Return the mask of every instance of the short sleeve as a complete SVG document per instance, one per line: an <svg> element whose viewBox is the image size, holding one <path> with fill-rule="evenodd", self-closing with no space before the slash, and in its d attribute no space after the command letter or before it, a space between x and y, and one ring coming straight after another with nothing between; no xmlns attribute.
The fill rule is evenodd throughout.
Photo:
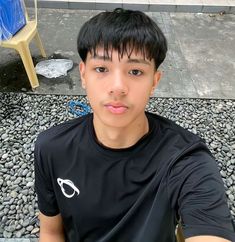
<svg viewBox="0 0 235 242"><path fill-rule="evenodd" d="M54 216L58 214L59 212L58 206L56 200L53 187L50 176L50 170L48 164L48 159L47 150L48 148L43 141L39 135L35 143L34 158L35 180L35 189L38 199L38 207L41 213L42 213L47 216Z"/></svg>
<svg viewBox="0 0 235 242"><path fill-rule="evenodd" d="M228 205L223 182L219 172L218 168L214 159L207 148L203 143L199 143L192 146L180 156L171 168L168 179L168 192L172 207L177 210L178 214L180 217L185 238L202 235L208 235L221 237L235 242L235 236L234 227Z"/></svg>

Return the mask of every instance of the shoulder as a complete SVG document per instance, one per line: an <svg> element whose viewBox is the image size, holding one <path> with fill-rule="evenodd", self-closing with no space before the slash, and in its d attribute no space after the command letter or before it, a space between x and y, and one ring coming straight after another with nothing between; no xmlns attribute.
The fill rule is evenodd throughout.
<svg viewBox="0 0 235 242"><path fill-rule="evenodd" d="M46 147L50 147L55 145L62 144L67 140L72 138L73 136L79 132L83 132L82 131L85 126L86 128L87 122L90 118L91 114L90 114L68 121L64 122L58 125L52 127L40 133L37 138L35 144L36 147L40 147L42 146L46 148Z"/></svg>
<svg viewBox="0 0 235 242"><path fill-rule="evenodd" d="M214 160L208 148L203 140L198 136L174 123L174 122L166 118L153 114L147 114L151 124L150 125L156 127L152 129L154 130L151 136L152 141L151 144L151 152L157 155L157 162L165 169L166 178L170 175L177 173L181 174L180 173L186 170L191 169L195 166L199 166L201 162L205 165L207 163L214 163Z"/></svg>
<svg viewBox="0 0 235 242"><path fill-rule="evenodd" d="M164 141L166 146L170 147L176 145L179 149L183 149L191 146L198 143L204 143L204 141L197 135L185 129L173 121L159 115L151 113L147 113L148 118L152 124L153 125L157 127L157 134L160 139Z"/></svg>
<svg viewBox="0 0 235 242"><path fill-rule="evenodd" d="M211 153L205 142L202 138L177 124L174 122L164 117L159 116L154 114L155 121L159 123L159 132L162 136L165 143L168 151L173 151L171 152L175 154L174 159L171 165L180 165L181 167L188 166L188 167L196 165L197 167L201 163L204 165L216 165L214 158Z"/></svg>

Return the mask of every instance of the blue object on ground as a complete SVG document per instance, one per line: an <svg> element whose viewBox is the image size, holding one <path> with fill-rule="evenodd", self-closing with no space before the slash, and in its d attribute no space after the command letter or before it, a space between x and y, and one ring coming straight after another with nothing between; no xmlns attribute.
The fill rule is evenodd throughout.
<svg viewBox="0 0 235 242"><path fill-rule="evenodd" d="M26 22L24 10L23 5L21 0L0 0L0 41L3 40L9 39L17 33L21 28L25 26Z"/></svg>
<svg viewBox="0 0 235 242"><path fill-rule="evenodd" d="M82 116L87 114L90 113L91 109L88 105L79 101L75 101L71 100L68 104L70 109L69 108L70 113L74 114L78 116Z"/></svg>

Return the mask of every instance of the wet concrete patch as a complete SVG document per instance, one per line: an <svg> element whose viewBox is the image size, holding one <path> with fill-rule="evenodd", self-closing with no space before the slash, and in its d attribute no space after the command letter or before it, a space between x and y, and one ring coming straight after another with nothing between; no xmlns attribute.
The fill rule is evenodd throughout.
<svg viewBox="0 0 235 242"><path fill-rule="evenodd" d="M15 92L16 91L21 91L21 89L26 90L24 91L29 90L31 89L26 72L23 65L22 61L20 59L18 60L11 61L1 65L0 68L0 91L7 91L5 92L11 91Z"/></svg>
<svg viewBox="0 0 235 242"><path fill-rule="evenodd" d="M9 61L5 63L0 66L0 91L5 92L32 92L29 80L23 64L20 58L18 59ZM74 88L75 84L73 80L70 76L70 74L78 65L78 63L73 63L72 69L68 71L67 76L63 76L56 78L47 78L41 75L37 75L39 80L40 86L44 86L47 90L52 92L55 91L56 87L60 85L66 85L70 91ZM59 54L54 53L46 59L70 59L66 57ZM40 56L32 57L35 65L41 61L45 59Z"/></svg>

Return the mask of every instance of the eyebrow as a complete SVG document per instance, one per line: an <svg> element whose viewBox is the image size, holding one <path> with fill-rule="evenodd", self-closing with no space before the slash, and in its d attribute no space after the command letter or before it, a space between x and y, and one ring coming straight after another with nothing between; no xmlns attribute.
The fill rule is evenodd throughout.
<svg viewBox="0 0 235 242"><path fill-rule="evenodd" d="M152 64L148 61L144 59L135 59L129 58L127 61L127 63L139 63L149 65L150 65ZM107 56L99 55L95 55L90 58L95 59L109 61L113 60L110 58L112 57Z"/></svg>

